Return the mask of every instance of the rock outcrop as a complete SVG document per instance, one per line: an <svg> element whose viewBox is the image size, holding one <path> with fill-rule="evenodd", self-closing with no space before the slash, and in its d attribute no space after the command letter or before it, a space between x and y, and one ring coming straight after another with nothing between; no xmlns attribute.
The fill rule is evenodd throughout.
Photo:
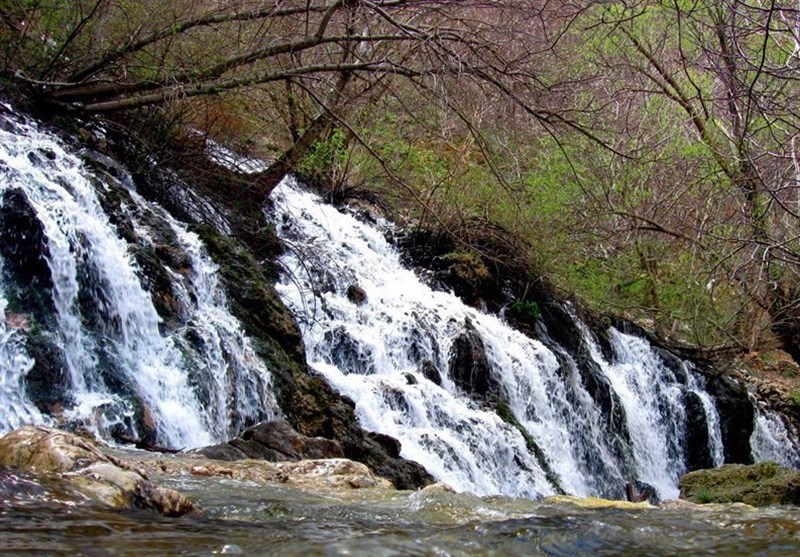
<svg viewBox="0 0 800 557"><path fill-rule="evenodd" d="M120 460L102 453L93 442L69 433L45 427L33 427L27 426L14 431L0 438L0 467L5 467L44 478L45 483L60 483L62 497L66 494L78 503L91 501L117 508L134 508L155 510L165 516L181 516L194 510L194 504L177 491L158 486ZM14 481L26 489L40 485L32 479L25 478L22 482Z"/></svg>
<svg viewBox="0 0 800 557"><path fill-rule="evenodd" d="M483 340L471 321L467 319L463 332L454 339L449 356L449 375L455 384L465 392L480 399L485 399L489 394L498 390L497 384L491 374L491 367L488 360Z"/></svg>
<svg viewBox="0 0 800 557"><path fill-rule="evenodd" d="M764 462L752 465L730 464L715 469L699 470L684 475L679 482L680 498L696 503L728 503L739 502L754 506L763 506L789 504L794 505L800 504L800 472L781 466L774 462Z"/></svg>
<svg viewBox="0 0 800 557"><path fill-rule="evenodd" d="M266 460L273 462L294 461L314 459L344 458L342 445L337 441L320 437L308 437L297 432L285 420L275 420L261 423L246 429L237 437L225 443L202 448L192 451L212 459L231 461L246 459Z"/></svg>
<svg viewBox="0 0 800 557"><path fill-rule="evenodd" d="M432 476L419 464L391 454L384 443L372 437L360 427L354 411L355 405L350 399L337 393L322 377L311 372L306 362L304 346L299 328L290 312L282 302L271 282L277 275L277 270L268 263L260 264L246 246L230 236L223 235L210 226L200 225L192 228L201 237L210 255L220 267L220 275L227 288L232 313L241 321L246 332L254 341L254 348L270 369L278 401L288 423L300 434L310 437L323 437L340 442L345 457L366 464L379 475L390 480L399 489L411 489L423 487L433 482Z"/></svg>

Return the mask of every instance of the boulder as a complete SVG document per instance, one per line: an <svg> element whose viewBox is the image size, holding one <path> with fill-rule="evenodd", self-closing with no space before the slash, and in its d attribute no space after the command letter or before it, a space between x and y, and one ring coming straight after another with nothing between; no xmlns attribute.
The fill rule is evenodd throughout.
<svg viewBox="0 0 800 557"><path fill-rule="evenodd" d="M687 448L686 452L685 463L689 471L711 468L714 464L710 449L710 441L708 432L706 411L702 401L698 395L690 390L683 394L683 403L686 413L685 447Z"/></svg>
<svg viewBox="0 0 800 557"><path fill-rule="evenodd" d="M420 364L419 368L419 372L427 379L439 386L442 384L441 375L439 370L436 366L430 359L426 359Z"/></svg>
<svg viewBox="0 0 800 557"><path fill-rule="evenodd" d="M352 284L347 287L346 294L348 300L357 305L363 305L367 299L367 295L365 291L360 287L354 284Z"/></svg>
<svg viewBox="0 0 800 557"><path fill-rule="evenodd" d="M5 191L0 202L0 251L9 270L23 283L30 283L34 289L50 290L52 284L51 276L47 261L49 255L48 244L44 226L39 220L36 211L29 201L24 191L18 188L13 188Z"/></svg>
<svg viewBox="0 0 800 557"><path fill-rule="evenodd" d="M487 395L498 390L497 384L491 374L491 367L488 361L483 340L471 321L466 319L464 331L455 338L449 354L449 374L454 383L465 392L482 399L487 397Z"/></svg>
<svg viewBox="0 0 800 557"><path fill-rule="evenodd" d="M202 448L194 451L209 458L232 461L247 458L276 462L309 459L340 458L344 456L341 444L337 441L320 437L308 437L297 432L285 420L275 420L260 423L245 430L240 436L222 444Z"/></svg>
<svg viewBox="0 0 800 557"><path fill-rule="evenodd" d="M87 500L117 508L130 509L134 508L155 510L166 516L180 516L194 510L192 502L176 491L155 485L120 460L102 453L92 441L73 434L50 428L28 426L13 431L0 439L0 467L7 467L37 477L44 477L44 485L57 483L60 487L59 491L70 495L74 502L81 503ZM36 484L35 479L26 478L26 488Z"/></svg>
<svg viewBox="0 0 800 557"><path fill-rule="evenodd" d="M253 482L265 485L281 484L316 491L325 489L346 490L370 488L393 489L391 482L377 476L366 466L360 463L346 459L326 459L322 460L304 460L296 462L271 462L247 460L227 463L222 465L207 461L191 462L171 461L171 467L161 465L161 473L166 469L168 475L177 475L185 473L202 477L223 477Z"/></svg>
<svg viewBox="0 0 800 557"><path fill-rule="evenodd" d="M698 470L685 475L679 480L680 498L696 503L726 503L739 502L758 507L783 504L800 505L800 472L781 466L774 462L763 462L753 465L731 464L714 469Z"/></svg>
<svg viewBox="0 0 800 557"><path fill-rule="evenodd" d="M718 376L709 376L706 387L707 391L714 397L716 407L720 416L720 425L724 450L724 462L728 464L752 464L753 460L750 442L755 421L755 411L745 386L731 378L720 375Z"/></svg>

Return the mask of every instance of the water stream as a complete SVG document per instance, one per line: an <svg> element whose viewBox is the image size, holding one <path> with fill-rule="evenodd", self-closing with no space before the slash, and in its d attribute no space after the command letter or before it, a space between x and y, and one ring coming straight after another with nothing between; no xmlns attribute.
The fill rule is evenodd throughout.
<svg viewBox="0 0 800 557"><path fill-rule="evenodd" d="M39 330L26 333L54 335L68 378L66 406L59 411L63 420L80 423L106 438L115 426L124 426L134 438L141 433L130 422L134 404L142 404L160 443L175 447L194 447L229 438L248 423L280 414L271 394L269 371L256 358L236 319L228 312L226 298L216 276L216 267L206 254L198 238L158 207L147 203L133 191L131 178L93 171L61 140L34 122L12 114L6 106L0 136L0 200L9 200L12 193L21 192L43 230L42 250L52 284L50 300L55 314L54 324L35 323ZM155 307L152 293L144 288L142 269L133 254L137 249L153 248L155 228L167 235L179 263L164 269L170 278L167 295L179 309L175 323L165 324ZM3 374L4 383L19 383L32 366L19 339L25 332L8 330L9 316L16 314L4 299L2 310L5 316L0 343L2 358L12 363ZM0 422L1 433L23 422L44 422L39 411L5 387L1 407L11 409L11 418ZM116 204L130 220L135 242L130 243L111 220L98 195L126 192ZM10 273L3 273L0 282L13 286Z"/></svg>
<svg viewBox="0 0 800 557"><path fill-rule="evenodd" d="M310 364L339 390L354 400L362 426L401 439L403 456L421 462L434 476L461 490L483 495L496 494L534 498L554 493L557 486L547 478L547 467L556 475L558 487L573 495L618 496L625 483L634 479L651 484L663 498L677 498L677 480L687 470L688 438L685 399L690 395L700 402L711 464L722 465L723 453L719 414L700 377L687 362L667 363L646 340L610 328L611 361L605 358L590 331L573 316L591 358L588 362L571 354L543 333L536 341L511 328L500 319L466 306L450 293L434 290L401 264L399 252L384 238L384 232L328 205L289 178L273 193L278 231L292 248L282 260L287 272L279 291L302 325ZM460 388L451 375L452 348L458 336L472 330L480 336L491 370L491 380L498 384L504 401L540 449L545 462L533 455L519 430L500 419L485 400ZM614 429L586 386L586 373L612 388L611 405L622 405L628 439ZM351 295L356 286L367 295L363 301Z"/></svg>

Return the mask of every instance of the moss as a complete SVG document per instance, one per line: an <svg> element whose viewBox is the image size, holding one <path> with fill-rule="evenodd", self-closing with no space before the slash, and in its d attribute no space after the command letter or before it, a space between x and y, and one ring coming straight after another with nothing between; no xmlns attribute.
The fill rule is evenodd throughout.
<svg viewBox="0 0 800 557"><path fill-rule="evenodd" d="M306 364L304 346L300 331L292 315L280 299L272 283L276 268L271 263L259 264L246 245L234 238L220 234L216 229L205 224L191 227L202 239L209 254L217 264L228 294L232 312L241 322L245 331L251 338L255 351L265 362L272 375L278 402L288 422L300 433L310 437L319 436L339 440L347 457L367 464L378 474L391 480L397 488L408 489L422 487L432 482L433 478L417 463L393 457L377 442L369 438L356 419L353 403L333 390L322 377L313 374Z"/></svg>
<svg viewBox="0 0 800 557"><path fill-rule="evenodd" d="M764 462L752 465L733 464L714 469L691 472L682 477L679 484L681 498L697 503L721 503L740 502L755 506L765 506L781 504L800 504L800 472L781 466L774 462Z"/></svg>
<svg viewBox="0 0 800 557"><path fill-rule="evenodd" d="M547 479L556 491L557 493L562 495L566 493L561 486L556 475L550 467L548 462L543 452L534 438L518 420L509 407L505 402L498 402L495 407L496 414L505 422L519 431L526 443L527 448L535 457L544 471Z"/></svg>

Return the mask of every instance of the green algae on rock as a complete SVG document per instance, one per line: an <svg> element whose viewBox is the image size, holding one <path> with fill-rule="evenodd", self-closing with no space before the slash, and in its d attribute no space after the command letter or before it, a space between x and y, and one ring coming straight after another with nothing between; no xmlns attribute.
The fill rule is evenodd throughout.
<svg viewBox="0 0 800 557"><path fill-rule="evenodd" d="M800 472L789 468L780 466L774 462L763 462L752 465L730 464L715 469L699 470L684 475L679 481L680 497L695 503L725 503L740 502L755 506L784 505L788 504L795 505L800 504Z"/></svg>

